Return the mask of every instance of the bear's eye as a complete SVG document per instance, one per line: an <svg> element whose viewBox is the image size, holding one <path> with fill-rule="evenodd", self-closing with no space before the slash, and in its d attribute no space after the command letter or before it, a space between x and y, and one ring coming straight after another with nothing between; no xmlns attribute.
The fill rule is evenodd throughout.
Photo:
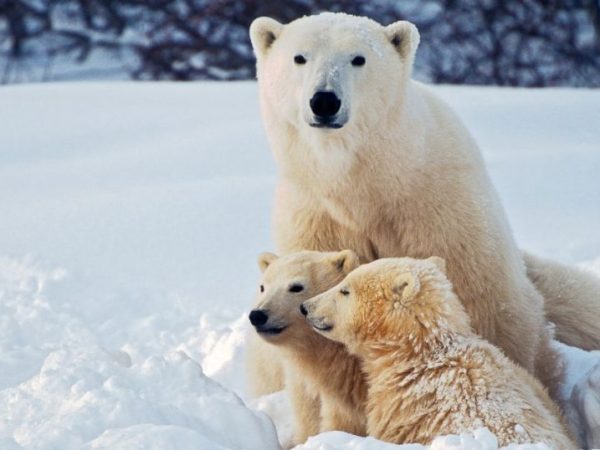
<svg viewBox="0 0 600 450"><path fill-rule="evenodd" d="M263 293L264 291L264 285L261 284L260 287L260 292Z"/></svg>
<svg viewBox="0 0 600 450"><path fill-rule="evenodd" d="M294 58L294 62L299 65L305 64L306 62L306 60L304 56L300 55L296 55Z"/></svg>
<svg viewBox="0 0 600 450"><path fill-rule="evenodd" d="M344 288L340 290L340 293L345 296L347 296L351 293L346 289Z"/></svg>
<svg viewBox="0 0 600 450"><path fill-rule="evenodd" d="M292 284L289 288L289 292L296 293L302 292L304 290L304 286L300 284L296 283L294 284Z"/></svg>
<svg viewBox="0 0 600 450"><path fill-rule="evenodd" d="M352 59L351 64L354 66L362 66L364 65L366 61L364 57L362 56L357 56Z"/></svg>

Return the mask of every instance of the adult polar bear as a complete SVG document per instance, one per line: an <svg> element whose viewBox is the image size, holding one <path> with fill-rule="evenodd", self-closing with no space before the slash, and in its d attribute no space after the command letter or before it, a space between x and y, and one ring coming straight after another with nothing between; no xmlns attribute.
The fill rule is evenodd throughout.
<svg viewBox="0 0 600 450"><path fill-rule="evenodd" d="M411 79L412 62L420 38L413 24L402 21L384 27L369 19L340 14L326 13L305 17L284 25L270 18L255 19L250 32L256 56L262 114L270 144L280 170L274 213L275 239L280 253L306 249L328 251L353 248L363 261L396 256L424 258L434 255L443 257L448 262L448 274L478 333L504 350L508 356L539 377L555 395L562 372L552 350L544 312L544 300L530 280L478 148L455 114L423 85ZM600 349L600 303L593 298L597 293L578 289L561 299L565 289L544 274L559 270L555 264L527 256L528 271L536 274L541 292L547 295L546 310L556 323L557 334L565 343ZM588 287L599 283L574 270L571 275ZM594 421L588 413L588 426Z"/></svg>

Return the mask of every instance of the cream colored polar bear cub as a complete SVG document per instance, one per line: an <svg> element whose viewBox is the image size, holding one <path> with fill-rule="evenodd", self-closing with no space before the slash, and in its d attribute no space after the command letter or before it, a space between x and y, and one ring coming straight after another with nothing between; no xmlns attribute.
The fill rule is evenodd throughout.
<svg viewBox="0 0 600 450"><path fill-rule="evenodd" d="M412 65L420 37L415 26L402 20L385 27L367 18L328 13L298 19L286 25L269 18L256 19L249 30L256 57L262 116L272 151L280 169L274 211L274 233L279 253L303 250L336 251L345 248L355 249L363 262L385 257L441 255L448 262L448 274L476 332L505 351L508 357L539 377L555 396L563 376L551 347L545 319L544 300L531 281L481 157L479 149L454 112L422 84L411 80ZM549 297L546 306L564 343L600 349L600 283L594 279L595 292L589 292L590 284L579 283L562 298L559 280L541 276L540 292ZM599 402L583 413L591 428L599 428L600 406ZM554 264L527 258L530 273L547 273Z"/></svg>
<svg viewBox="0 0 600 450"><path fill-rule="evenodd" d="M346 250L339 252L326 252L304 251L279 257L271 253L262 253L258 260L262 274L255 307L250 313L249 318L256 331L251 344L254 351L249 352L251 376L259 377L254 384L259 385L270 378L274 360L283 360L285 368L285 389L290 397L295 417L294 444L302 443L309 437L320 432L336 430L362 435L366 433L366 417L364 409L366 400L366 383L357 357L349 354L343 345L327 339L314 332L301 315L299 308L303 301L325 291L338 283L351 271L360 265L355 252ZM262 343L255 340L259 335Z"/></svg>
<svg viewBox="0 0 600 450"><path fill-rule="evenodd" d="M503 355L498 349L476 335L471 328L469 318L446 277L444 260L434 257L426 260L407 258L391 258L379 260L355 269L338 285L302 305L307 321L323 336L346 345L350 351L361 358L368 382L367 411L367 430L369 435L389 442L430 444L437 435L458 434L485 426L496 435L501 448L513 443L544 443L555 449L577 449L562 422L559 411L538 381Z"/></svg>

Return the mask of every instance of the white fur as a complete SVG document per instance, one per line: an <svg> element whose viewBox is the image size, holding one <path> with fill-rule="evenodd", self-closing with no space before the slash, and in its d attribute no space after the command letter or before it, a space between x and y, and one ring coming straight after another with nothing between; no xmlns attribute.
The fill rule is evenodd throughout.
<svg viewBox="0 0 600 450"><path fill-rule="evenodd" d="M562 291L551 282L534 286L527 275L523 258L515 243L502 208L475 142L452 110L423 85L409 78L419 38L414 25L400 21L385 27L365 18L330 13L305 17L284 25L267 18L256 19L250 30L256 55L261 109L268 138L280 171L274 210L274 233L279 252L286 253L303 249L329 251L352 248L364 262L383 257L406 256L425 258L436 254L448 262L448 274L478 334L502 348L511 359L536 375L556 394L562 374L549 343L551 335L545 324L544 300L535 287L548 296ZM338 129L313 128L309 100L322 85L333 90L342 101L340 116L343 127ZM586 315L592 295L578 295L577 290L570 292L569 309ZM557 306L563 301L555 298L547 307L553 309L558 334L568 335ZM600 338L600 326L596 326L585 335L587 343ZM529 258L527 263L540 272L549 273L549 267ZM350 62L358 53L366 58L365 66L355 67ZM306 64L294 64L294 55L305 55ZM594 323L600 323L600 312L594 315Z"/></svg>
<svg viewBox="0 0 600 450"><path fill-rule="evenodd" d="M306 249L333 250L352 247L365 261L387 256L407 255L416 257L441 256L449 262L449 273L468 311L475 317L474 324L478 332L504 348L511 357L533 372L538 346L543 338L543 302L527 279L522 261L476 145L453 112L423 85L410 80L411 69L418 38L414 27L402 22L384 27L368 19L335 14L304 17L280 28L274 41L257 56L262 112L272 148L281 170L275 206L275 237L282 252ZM348 121L340 130L325 130L311 127L304 117L305 108L321 76L323 65L346 73L340 79L338 97L351 99ZM357 53L366 57L366 65L353 67L350 62ZM537 329L529 345L521 345L521 336ZM252 28L255 45L262 26L259 18ZM295 54L306 55L307 63L298 67L293 60Z"/></svg>

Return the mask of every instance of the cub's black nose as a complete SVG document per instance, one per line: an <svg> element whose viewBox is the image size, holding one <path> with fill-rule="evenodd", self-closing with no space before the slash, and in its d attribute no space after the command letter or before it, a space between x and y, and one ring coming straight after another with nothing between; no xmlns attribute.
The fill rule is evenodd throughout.
<svg viewBox="0 0 600 450"><path fill-rule="evenodd" d="M267 322L268 318L268 314L266 313L262 310L252 310L249 315L249 319L252 325L255 326L261 326L265 324Z"/></svg>
<svg viewBox="0 0 600 450"><path fill-rule="evenodd" d="M301 314L305 316L309 313L308 312L304 305L305 304L301 304L300 309Z"/></svg>
<svg viewBox="0 0 600 450"><path fill-rule="evenodd" d="M323 119L331 118L338 112L341 106L341 101L334 92L324 91L319 91L314 94L310 101L310 105L311 109L316 116Z"/></svg>

